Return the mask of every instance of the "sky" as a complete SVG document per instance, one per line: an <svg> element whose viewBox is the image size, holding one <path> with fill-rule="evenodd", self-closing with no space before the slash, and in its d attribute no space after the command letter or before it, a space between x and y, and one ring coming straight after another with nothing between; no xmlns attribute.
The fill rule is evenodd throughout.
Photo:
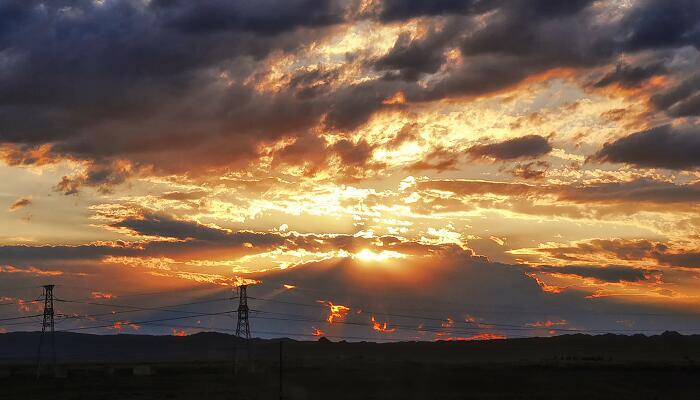
<svg viewBox="0 0 700 400"><path fill-rule="evenodd" d="M190 334L206 330L235 331L238 285L247 283L253 336L385 340L489 339L576 333L700 333L700 3L694 0L493 0L201 0L0 0L0 332L39 329L41 285L55 284L57 329L96 333Z"/></svg>

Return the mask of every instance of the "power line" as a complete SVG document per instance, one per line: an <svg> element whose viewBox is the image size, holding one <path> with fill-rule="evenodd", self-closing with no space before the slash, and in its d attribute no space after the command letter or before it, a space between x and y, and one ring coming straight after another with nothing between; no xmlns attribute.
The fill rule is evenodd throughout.
<svg viewBox="0 0 700 400"><path fill-rule="evenodd" d="M460 303L431 297L429 301L459 306L461 308L455 309L442 308L438 309L423 309L423 311L431 311L440 312L451 311L462 312L468 309L489 314L509 314L550 315L559 312L575 312L591 314L612 315L646 316L651 317L671 317L675 316L688 317L700 317L700 313L694 312L660 312L656 313L650 312L617 312L597 310L599 311L584 309L561 309L549 311L537 312L528 309L500 304L466 303ZM335 293L317 289L312 289L295 286L293 290L297 291L322 293L330 295L335 295ZM279 300L257 298L259 300L283 302ZM512 309L509 311L494 311L494 309ZM381 296L382 299L393 299L389 296ZM473 307L488 307L488 309L476 309ZM404 299L393 297L395 299L402 302L406 300ZM288 304L300 304L292 302L284 302ZM364 308L360 305L356 305L356 308ZM305 306L317 306L308 304ZM255 299L253 296L249 298ZM415 308L410 309L415 310Z"/></svg>
<svg viewBox="0 0 700 400"><path fill-rule="evenodd" d="M88 330L104 328L113 327L114 324L118 322L122 325L131 325L129 326L147 324L155 322L161 322L186 319L195 318L202 315L190 315L188 316L174 317L150 320L138 321L114 321L108 325L102 325L82 327L58 330L55 332L71 332L83 330ZM207 315L220 315L231 314L237 311L231 310L217 313L212 313Z"/></svg>
<svg viewBox="0 0 700 400"><path fill-rule="evenodd" d="M2 324L2 327L15 326L28 325L32 325L41 324L41 321L35 319L35 320L23 322L13 323L6 324Z"/></svg>
<svg viewBox="0 0 700 400"><path fill-rule="evenodd" d="M231 300L233 298L230 297L224 298L191 302L162 307L145 307L123 304L119 304L103 303L74 300L56 299L56 301L64 303L72 303L90 305L109 307L134 309L131 311L158 311L180 313L186 313L190 314L199 312L191 311L170 309L164 307L181 307L185 306L211 303Z"/></svg>
<svg viewBox="0 0 700 400"><path fill-rule="evenodd" d="M0 306L17 305L23 305L40 303L42 301L38 299L30 300L32 301L27 301L20 299L16 300L18 301L12 301L1 303L0 302Z"/></svg>
<svg viewBox="0 0 700 400"><path fill-rule="evenodd" d="M33 315L29 315L16 317L7 318L4 318L0 319L0 321L7 321L23 319L37 317L43 316L43 314L37 314Z"/></svg>
<svg viewBox="0 0 700 400"><path fill-rule="evenodd" d="M227 288L220 286L211 286L213 287L190 288L175 289L171 290L151 292L124 292L127 294L115 294L113 298L123 298L138 297L156 295L165 294L169 294L185 292L191 292L207 290L224 290ZM95 289L83 286L61 285L57 285L63 287L70 287L77 288L85 290L96 293L101 291ZM86 297L88 298L74 299L77 300L92 300L96 297Z"/></svg>
<svg viewBox="0 0 700 400"><path fill-rule="evenodd" d="M500 324L478 323L479 326L469 327L441 326L427 326L417 327L409 325L397 324L391 324L390 328L422 332L441 333L463 333L467 334L481 332L489 328L494 328L498 331L506 332L513 331L553 331L571 333L608 333L617 332L621 333L626 332L655 332L659 329L585 329L567 328L545 327L534 327L509 325L503 328ZM317 320L306 318L286 318L266 317L254 315L250 318L296 322L323 323L327 323L327 320ZM354 321L334 321L332 324L374 327L374 324ZM700 327L691 329L680 329L684 331L695 332L700 331ZM286 315L281 313L271 313L277 314ZM292 314L289 316L296 316Z"/></svg>
<svg viewBox="0 0 700 400"><path fill-rule="evenodd" d="M534 327L518 325L480 322L475 322L471 324L487 327L497 328L505 331L510 330L521 330L540 331L544 330L562 332L573 332L577 333L592 332L641 332L645 331L652 332L658 331L658 329L598 329L580 329L568 328L546 327ZM447 319L422 315L400 314L390 313L377 311L363 310L366 314L371 314L389 316L401 318L438 321L444 322ZM326 308L328 307L320 304L313 304L292 302L273 299L258 298L250 297L251 299L298 306L320 308ZM700 329L681 329L685 331L700 331ZM460 322L461 323L470 323L468 322ZM343 322L339 320L337 323Z"/></svg>
<svg viewBox="0 0 700 400"><path fill-rule="evenodd" d="M158 322L165 322L161 321L156 322L152 321L140 321L131 323L129 324L147 325L173 328L188 329L205 329L208 331L231 332L232 333L236 331L234 329L218 327L205 327L193 325L171 324L162 324ZM394 342L406 342L406 339L392 338L360 337L362 336L349 336L327 335L322 336L329 338L361 340L387 341ZM319 337L317 335L293 332L271 331L257 331L256 329L255 334L262 334L281 335L293 337ZM104 325L110 327L114 325ZM123 325L127 325L125 322Z"/></svg>

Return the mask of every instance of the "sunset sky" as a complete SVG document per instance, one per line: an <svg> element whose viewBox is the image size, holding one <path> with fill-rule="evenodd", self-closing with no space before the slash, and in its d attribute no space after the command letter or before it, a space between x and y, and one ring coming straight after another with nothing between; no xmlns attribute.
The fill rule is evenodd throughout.
<svg viewBox="0 0 700 400"><path fill-rule="evenodd" d="M40 313L41 284L55 284L57 328L93 333L191 334L199 331L235 329L235 315L219 314L237 308L233 288L240 283L258 283L249 287L253 336L310 338L323 334L333 338L390 340L546 336L573 332L658 333L668 330L700 334L700 2L693 0L236 0L0 0L0 205L0 332L41 328L36 318L7 319ZM149 323L185 315L192 318Z"/></svg>

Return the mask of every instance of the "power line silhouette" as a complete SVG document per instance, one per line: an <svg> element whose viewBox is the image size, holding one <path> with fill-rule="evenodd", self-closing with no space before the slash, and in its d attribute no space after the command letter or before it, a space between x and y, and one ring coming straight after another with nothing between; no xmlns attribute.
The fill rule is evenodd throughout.
<svg viewBox="0 0 700 400"><path fill-rule="evenodd" d="M247 285L242 285L238 287L239 291L239 303L237 315L237 321L236 336L240 338L250 339L251 336L250 331L249 314L249 310L247 302Z"/></svg>

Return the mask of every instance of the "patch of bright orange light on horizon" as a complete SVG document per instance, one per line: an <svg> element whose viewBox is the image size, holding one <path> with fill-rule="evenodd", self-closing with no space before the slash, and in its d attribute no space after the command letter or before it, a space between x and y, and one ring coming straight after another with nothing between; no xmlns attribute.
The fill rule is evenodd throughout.
<svg viewBox="0 0 700 400"><path fill-rule="evenodd" d="M93 292L92 291L91 296L93 299L112 299L117 297L114 294L106 292Z"/></svg>
<svg viewBox="0 0 700 400"><path fill-rule="evenodd" d="M140 329L140 325L135 324L128 321L116 321L110 328L121 332L125 327L128 327L136 331Z"/></svg>
<svg viewBox="0 0 700 400"><path fill-rule="evenodd" d="M396 329L394 328L390 328L388 327L388 323L384 322L383 324L377 321L373 315L371 319L373 326L373 330L384 333L391 333L396 331Z"/></svg>
<svg viewBox="0 0 700 400"><path fill-rule="evenodd" d="M545 321L538 321L531 323L527 323L526 326L531 327L546 328L550 328L558 326L564 326L568 325L568 321L566 320L561 320L555 321L547 320Z"/></svg>
<svg viewBox="0 0 700 400"><path fill-rule="evenodd" d="M329 314L327 318L327 322L331 324L337 321L343 320L350 310L350 308L343 305L337 305L329 301L318 300L319 304L320 303L326 304L330 309Z"/></svg>
<svg viewBox="0 0 700 400"><path fill-rule="evenodd" d="M295 289L296 287L295 285L287 284L283 284L283 287L286 289Z"/></svg>
<svg viewBox="0 0 700 400"><path fill-rule="evenodd" d="M435 340L454 341L463 341L486 340L497 340L506 339L507 337L503 335L495 333L486 332L472 336L466 337L443 337L439 335Z"/></svg>
<svg viewBox="0 0 700 400"><path fill-rule="evenodd" d="M188 334L183 330L179 330L175 328L173 328L171 334L172 336L181 337L188 336Z"/></svg>
<svg viewBox="0 0 700 400"><path fill-rule="evenodd" d="M454 319L450 318L447 318L446 322L442 322L441 325L441 327L446 328L450 328L454 326L455 324L455 323Z"/></svg>

